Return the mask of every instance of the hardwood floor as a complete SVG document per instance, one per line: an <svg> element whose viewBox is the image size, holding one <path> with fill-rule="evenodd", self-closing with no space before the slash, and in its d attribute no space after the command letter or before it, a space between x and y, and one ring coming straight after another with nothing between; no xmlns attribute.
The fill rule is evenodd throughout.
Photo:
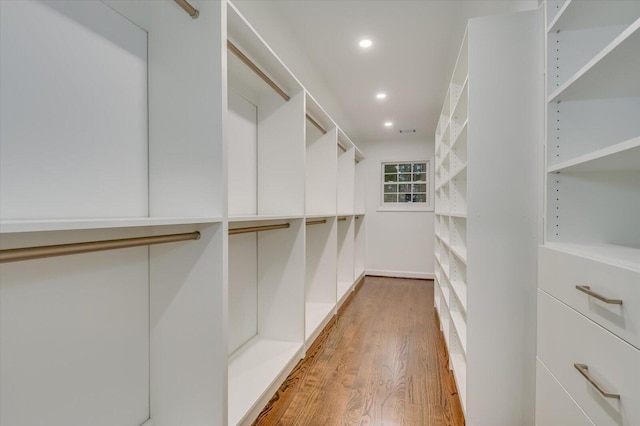
<svg viewBox="0 0 640 426"><path fill-rule="evenodd" d="M320 336L259 416L253 425L337 425L416 426L465 425L452 373L448 370L448 359L433 306L433 281L367 277Z"/></svg>

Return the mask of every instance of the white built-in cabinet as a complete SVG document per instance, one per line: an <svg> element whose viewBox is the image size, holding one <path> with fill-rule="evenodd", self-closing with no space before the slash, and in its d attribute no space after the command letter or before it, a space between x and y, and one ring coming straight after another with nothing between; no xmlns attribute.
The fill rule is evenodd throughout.
<svg viewBox="0 0 640 426"><path fill-rule="evenodd" d="M640 119L640 1L545 1L546 79L545 101L546 121L544 175L544 243L539 249L536 422L538 426L563 424L582 425L637 425L640 421Z"/></svg>
<svg viewBox="0 0 640 426"><path fill-rule="evenodd" d="M0 263L0 424L15 426L60 425L149 426L250 424L364 275L364 156L229 2L191 0L200 15L194 20L174 1L73 1L9 0L1 2L0 49L0 249L8 249L199 232L200 239L5 263ZM279 94L227 48L228 40L260 69L289 97Z"/></svg>
<svg viewBox="0 0 640 426"><path fill-rule="evenodd" d="M531 11L492 17L470 19L436 130L435 209L435 304L462 406L468 424L497 425L533 425L533 402L535 390L535 311L537 220L537 175L539 107L542 78L540 68L541 44L539 40L540 12Z"/></svg>

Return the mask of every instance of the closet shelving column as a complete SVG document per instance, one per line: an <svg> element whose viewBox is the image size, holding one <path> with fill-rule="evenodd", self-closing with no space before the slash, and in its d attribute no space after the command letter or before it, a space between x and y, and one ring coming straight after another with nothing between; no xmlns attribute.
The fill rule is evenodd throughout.
<svg viewBox="0 0 640 426"><path fill-rule="evenodd" d="M228 72L228 108L227 137L229 197L229 299L228 312L229 342L228 391L229 425L244 424L252 421L304 353L305 325L305 102L306 91L230 2L227 11L227 38L231 45L227 56ZM263 226L289 224L288 228L259 231ZM253 228L256 232L236 233L239 228ZM251 65L239 58L247 57ZM256 67L266 78L259 77Z"/></svg>
<svg viewBox="0 0 640 426"><path fill-rule="evenodd" d="M366 185L366 161L364 156L360 150L356 146L355 155L355 215L354 236L355 240L354 253L354 279L355 283L359 282L365 275L366 222L365 211L366 207L365 203Z"/></svg>
<svg viewBox="0 0 640 426"><path fill-rule="evenodd" d="M223 3L202 3L200 20L194 21L171 2L108 2L83 3L1 2L2 133L0 149L0 228L2 249L117 239L200 231L200 240L153 246L111 250L2 264L0 270L0 424L88 424L99 425L152 423L157 425L224 423L225 377L223 282L223 193L221 59ZM53 54L63 59L44 68L31 65L44 63ZM203 70L185 81L184 69ZM33 91L15 90L29 86Z"/></svg>
<svg viewBox="0 0 640 426"><path fill-rule="evenodd" d="M436 304L441 322L441 326L449 352L450 366L453 370L463 409L466 409L466 345L467 341L466 304L466 203L466 137L468 101L468 42L465 34L436 133L437 146L436 173L437 202L436 207Z"/></svg>
<svg viewBox="0 0 640 426"><path fill-rule="evenodd" d="M337 127L326 113L307 92L306 103L306 225L306 244L305 317L305 339L307 346L311 345L317 336L334 314L336 306L337 242L336 206L337 202Z"/></svg>
<svg viewBox="0 0 640 426"><path fill-rule="evenodd" d="M448 171L444 166L444 158L448 153L449 147L450 111L449 90L447 90L445 101L437 125L435 139L435 209L434 231L435 235L435 262L434 303L439 316L440 327L447 342L449 335L449 322L448 311L444 310L444 300L448 295L448 287L444 280L444 268L448 263L449 252L445 243L448 239L448 216L449 211L448 196Z"/></svg>
<svg viewBox="0 0 640 426"><path fill-rule="evenodd" d="M354 282L354 259L355 253L354 214L355 152L356 148L349 138L339 129L338 134L338 171L337 194L338 226L338 259L337 292L338 307L342 304L353 288Z"/></svg>
<svg viewBox="0 0 640 426"><path fill-rule="evenodd" d="M539 248L537 395L536 411L539 426L562 422L631 425L640 423L640 369L640 315L638 289L640 281L640 87L640 3L632 1L558 1L545 3L546 25L546 148L545 171L546 193L544 245ZM620 399L600 395L573 364L585 364L589 375L608 392L620 395Z"/></svg>
<svg viewBox="0 0 640 426"><path fill-rule="evenodd" d="M533 306L526 311L512 301L532 299L535 289L535 271L536 221L531 212L536 210L535 161L537 149L536 90L541 89L537 39L539 12L533 11L494 17L470 19L460 50L436 130L435 287L434 299L465 417L470 423L495 424L530 424L532 407L526 405L534 388L534 378L522 372L533 372L535 366L526 364L533 358L534 349L519 344L520 337L534 332ZM503 391L493 394L486 392L486 385L490 382ZM512 57L519 57L518 64L513 64Z"/></svg>

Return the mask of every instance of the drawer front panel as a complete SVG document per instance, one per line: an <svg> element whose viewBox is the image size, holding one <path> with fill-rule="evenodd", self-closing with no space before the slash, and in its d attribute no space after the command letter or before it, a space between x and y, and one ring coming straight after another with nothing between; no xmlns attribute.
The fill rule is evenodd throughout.
<svg viewBox="0 0 640 426"><path fill-rule="evenodd" d="M640 351L620 339L543 291L538 290L538 357L542 361L594 423L600 426L640 426ZM605 391L620 395L620 399L609 398L602 396L590 382L574 367L575 363L588 365L588 373Z"/></svg>
<svg viewBox="0 0 640 426"><path fill-rule="evenodd" d="M539 247L539 287L604 327L624 340L636 347L640 348L640 272L597 261L551 248ZM611 299L622 299L622 305L607 303L576 289L576 285L589 287L592 291Z"/></svg>
<svg viewBox="0 0 640 426"><path fill-rule="evenodd" d="M594 426L594 424L579 407L576 403L562 387L542 362L537 358L536 379L536 426Z"/></svg>

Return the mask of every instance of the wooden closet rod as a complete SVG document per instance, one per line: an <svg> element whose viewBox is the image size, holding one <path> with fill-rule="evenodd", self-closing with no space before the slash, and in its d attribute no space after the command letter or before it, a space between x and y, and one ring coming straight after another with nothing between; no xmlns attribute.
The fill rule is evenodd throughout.
<svg viewBox="0 0 640 426"><path fill-rule="evenodd" d="M290 101L290 97L272 80L256 65L235 46L231 41L227 40L227 45L228 49L233 53L243 62L256 74L272 88L286 101Z"/></svg>
<svg viewBox="0 0 640 426"><path fill-rule="evenodd" d="M44 246L0 250L0 263L21 261L85 253L158 244L190 240L197 240L201 237L200 232L195 232L155 236L141 237L121 239L86 242Z"/></svg>
<svg viewBox="0 0 640 426"><path fill-rule="evenodd" d="M187 0L175 0L173 1L177 4L190 15L193 19L197 19L199 16L199 11L192 6Z"/></svg>
<svg viewBox="0 0 640 426"><path fill-rule="evenodd" d="M326 219L321 219L323 220L307 221L306 224L307 226L312 225L321 224L325 224L327 222Z"/></svg>
<svg viewBox="0 0 640 426"><path fill-rule="evenodd" d="M323 127L308 114L306 114L306 119L310 122L319 130L324 134L328 133L327 132Z"/></svg>
<svg viewBox="0 0 640 426"><path fill-rule="evenodd" d="M264 231L288 228L290 227L290 223L284 223L286 224L267 225L241 228L229 229L228 234L233 235L247 233Z"/></svg>

